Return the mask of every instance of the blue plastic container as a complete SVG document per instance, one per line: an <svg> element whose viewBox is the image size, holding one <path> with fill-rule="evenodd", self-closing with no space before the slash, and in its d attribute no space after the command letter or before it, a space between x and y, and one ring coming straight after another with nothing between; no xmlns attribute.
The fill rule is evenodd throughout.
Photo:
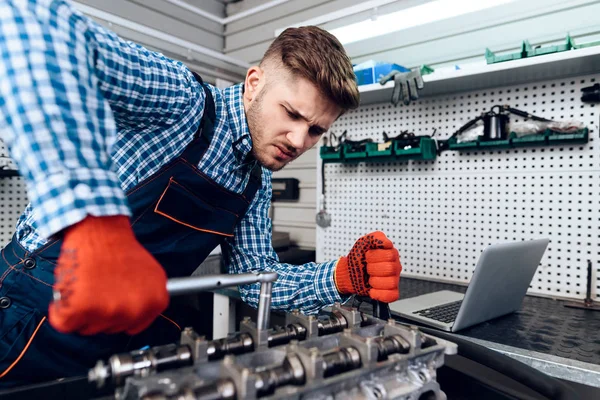
<svg viewBox="0 0 600 400"><path fill-rule="evenodd" d="M398 64L381 62L369 61L354 66L354 72L356 76L358 85L366 85L379 82L379 79L394 70L402 72L408 72L410 70Z"/></svg>

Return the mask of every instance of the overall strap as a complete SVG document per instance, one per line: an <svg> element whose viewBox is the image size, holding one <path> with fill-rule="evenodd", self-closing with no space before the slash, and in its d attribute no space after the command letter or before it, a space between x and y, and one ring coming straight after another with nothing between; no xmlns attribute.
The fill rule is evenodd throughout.
<svg viewBox="0 0 600 400"><path fill-rule="evenodd" d="M205 101L203 115L198 129L194 137L194 141L187 147L182 156L193 165L197 165L200 161L205 149L209 146L213 136L216 119L216 113L214 99L210 89L204 83L201 77L197 73L192 72L197 81L203 89L205 93Z"/></svg>
<svg viewBox="0 0 600 400"><path fill-rule="evenodd" d="M251 202L254 199L255 195L262 185L262 168L260 163L256 162L251 172L249 180L247 185L244 191L243 196Z"/></svg>

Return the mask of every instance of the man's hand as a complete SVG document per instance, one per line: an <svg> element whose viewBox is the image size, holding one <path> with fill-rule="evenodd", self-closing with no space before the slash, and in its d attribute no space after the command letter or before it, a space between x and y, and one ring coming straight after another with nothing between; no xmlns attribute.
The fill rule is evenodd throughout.
<svg viewBox="0 0 600 400"><path fill-rule="evenodd" d="M338 290L343 294L357 294L361 296L368 296L375 300L389 303L397 300L399 296L399 279L402 268L399 258L399 254L389 239L381 232L377 231L362 237L356 242L347 257L341 257L336 266L335 273L335 280Z"/></svg>
<svg viewBox="0 0 600 400"><path fill-rule="evenodd" d="M67 230L55 271L56 282L54 288L55 300L49 307L49 321L56 330L65 333L77 332L86 335L123 332L133 335L147 328L168 305L169 298L166 286L167 279L165 271L153 257L141 245L136 239L129 223L129 219L125 216L95 217L90 216Z"/></svg>

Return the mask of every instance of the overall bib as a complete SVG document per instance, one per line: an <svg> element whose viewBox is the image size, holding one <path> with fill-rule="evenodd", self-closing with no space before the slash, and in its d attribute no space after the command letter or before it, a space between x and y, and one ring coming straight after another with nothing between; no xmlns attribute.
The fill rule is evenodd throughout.
<svg viewBox="0 0 600 400"><path fill-rule="evenodd" d="M52 298L52 286L54 282L54 269L63 242L59 239L51 241L33 253L24 249L13 236L12 241L1 251L0 268L0 374L11 368L0 379L0 388L68 376L85 375L97 360L107 358L114 353L133 350L145 345L155 345L178 341L181 330L187 322L177 317L176 307L169 307L147 330L133 337L124 334L84 336L60 333L53 329L45 317ZM194 138L181 155L162 167L159 171L130 190L126 195L132 213L131 224L138 241L151 253L164 268L169 278L190 276L217 245L227 237L232 237L236 224L245 214L261 183L261 167L257 162L252 170L247 186L241 195L221 187L196 167L213 138L215 107L210 90L202 84L200 77L196 77L206 93L205 111L199 128Z"/></svg>

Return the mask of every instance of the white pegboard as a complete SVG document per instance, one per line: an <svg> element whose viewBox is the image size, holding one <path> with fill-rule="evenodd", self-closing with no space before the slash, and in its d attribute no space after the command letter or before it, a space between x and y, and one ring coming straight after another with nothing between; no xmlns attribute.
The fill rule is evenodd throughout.
<svg viewBox="0 0 600 400"><path fill-rule="evenodd" d="M559 121L576 120L584 122L591 132L588 144L469 152L445 151L434 161L421 161L349 164L325 164L327 210L333 217L331 227L317 230L317 256L319 261L334 259L348 252L357 238L373 230L383 230L400 250L403 275L443 281L465 283L469 281L481 251L491 243L548 237L550 243L529 289L530 293L556 297L585 298L587 261L592 260L593 270L592 294L596 299L600 293L600 147L598 140L599 106L581 103L581 88L595 83L600 77L596 75L450 95L424 98L407 106L384 103L361 107L340 118L331 129L337 136L347 129L347 138L355 140L370 138L381 142L383 130L393 137L406 130L431 136L436 130L436 138L445 139L464 124L497 104L507 104L532 114ZM523 119L511 114L511 122Z"/></svg>
<svg viewBox="0 0 600 400"><path fill-rule="evenodd" d="M2 247L10 241L15 229L16 222L28 203L28 200L25 181L20 177L0 177L0 245ZM16 169L14 162L9 158L7 150L4 144L0 140L0 166L10 169Z"/></svg>

